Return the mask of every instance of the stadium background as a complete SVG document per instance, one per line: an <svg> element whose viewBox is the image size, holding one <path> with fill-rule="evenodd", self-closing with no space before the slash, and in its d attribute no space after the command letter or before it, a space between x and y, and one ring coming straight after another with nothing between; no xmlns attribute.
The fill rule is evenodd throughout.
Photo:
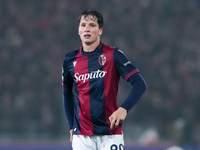
<svg viewBox="0 0 200 150"><path fill-rule="evenodd" d="M190 149L198 149L200 141L200 122L199 117L200 113L199 109L200 103L200 40L200 0L194 0L100 0L102 1L93 0L0 0L0 112L0 149L32 149L36 149L40 147L43 149L59 149L70 148L68 128L63 110L61 88L61 68L63 59L65 54L81 46L81 43L77 33L77 18L83 10L90 8L98 9L104 16L105 21L104 32L101 38L102 42L112 46L116 46L123 50L131 61L138 67L147 83L148 88L145 94L137 105L129 112L128 117L124 123L124 129L125 139L127 147L131 149L134 147L148 149L162 149L174 145L178 145ZM119 91L119 103L121 103L129 92L130 85L121 80Z"/></svg>

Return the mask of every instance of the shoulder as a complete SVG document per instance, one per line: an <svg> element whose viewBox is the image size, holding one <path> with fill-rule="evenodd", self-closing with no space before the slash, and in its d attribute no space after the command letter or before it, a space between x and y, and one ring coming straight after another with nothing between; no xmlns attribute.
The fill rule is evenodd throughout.
<svg viewBox="0 0 200 150"><path fill-rule="evenodd" d="M121 55L125 56L124 52L118 48L116 48L114 52L115 54L116 55L122 56Z"/></svg>
<svg viewBox="0 0 200 150"><path fill-rule="evenodd" d="M107 50L115 52L113 53L124 55L123 51L116 47L114 47L107 45L104 44L104 49Z"/></svg>
<svg viewBox="0 0 200 150"><path fill-rule="evenodd" d="M104 50L108 50L111 51L112 50L113 51L118 48L110 46L109 46L105 44L104 43L104 48L103 46Z"/></svg>
<svg viewBox="0 0 200 150"><path fill-rule="evenodd" d="M112 56L116 59L120 58L119 59L122 57L126 57L123 51L116 47L109 46L104 44L104 49L103 47L104 51L104 52L108 53L112 55L114 55Z"/></svg>
<svg viewBox="0 0 200 150"><path fill-rule="evenodd" d="M77 56L76 55L79 53L79 49L72 51L66 54L64 58L64 61L69 61L71 59L75 59L73 58Z"/></svg>
<svg viewBox="0 0 200 150"><path fill-rule="evenodd" d="M76 56L79 52L79 49L72 51L66 54L65 57L65 58L68 57Z"/></svg>
<svg viewBox="0 0 200 150"><path fill-rule="evenodd" d="M115 62L121 62L126 63L124 62L130 63L130 62L127 57L122 50L121 50L117 48L116 48L113 54L113 55Z"/></svg>

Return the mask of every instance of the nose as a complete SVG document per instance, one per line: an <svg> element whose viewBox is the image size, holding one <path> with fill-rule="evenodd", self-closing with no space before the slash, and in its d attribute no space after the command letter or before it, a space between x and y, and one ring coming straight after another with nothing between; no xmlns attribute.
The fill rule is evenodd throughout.
<svg viewBox="0 0 200 150"><path fill-rule="evenodd" d="M91 31L90 30L90 28L87 24L87 27L86 25L84 31L87 32Z"/></svg>

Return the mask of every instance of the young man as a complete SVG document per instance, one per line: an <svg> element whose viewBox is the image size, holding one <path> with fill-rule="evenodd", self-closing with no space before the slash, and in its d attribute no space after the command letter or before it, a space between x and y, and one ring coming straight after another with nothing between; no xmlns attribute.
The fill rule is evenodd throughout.
<svg viewBox="0 0 200 150"><path fill-rule="evenodd" d="M79 49L69 53L65 56L63 64L62 80L63 90L63 96L64 108L70 130L70 140L72 143L73 150L111 150L124 149L124 141L122 131L122 124L126 117L128 112L138 101L143 94L146 88L146 85L139 72L119 49L111 47L101 43L100 38L103 32L103 18L101 14L94 10L88 10L83 12L78 21L79 24L78 33L82 42L82 47ZM120 76L132 84L132 90L127 98L119 108L117 104L117 95Z"/></svg>

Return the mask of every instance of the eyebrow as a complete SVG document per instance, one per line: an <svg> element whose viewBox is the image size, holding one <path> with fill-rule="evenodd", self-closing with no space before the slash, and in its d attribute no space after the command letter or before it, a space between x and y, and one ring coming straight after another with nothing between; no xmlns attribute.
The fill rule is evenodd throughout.
<svg viewBox="0 0 200 150"><path fill-rule="evenodd" d="M93 25L97 25L99 23L95 22L91 22L88 24ZM84 21L79 23L81 24L79 25L83 24L86 24L86 22Z"/></svg>

